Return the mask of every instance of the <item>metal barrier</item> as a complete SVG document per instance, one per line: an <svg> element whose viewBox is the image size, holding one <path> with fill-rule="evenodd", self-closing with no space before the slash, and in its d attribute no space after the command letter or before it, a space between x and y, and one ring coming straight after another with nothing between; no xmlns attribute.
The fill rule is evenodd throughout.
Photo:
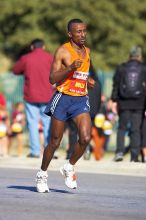
<svg viewBox="0 0 146 220"><path fill-rule="evenodd" d="M15 103L19 102L23 102L23 76L16 76L12 73L10 72L8 73L0 74L0 90L5 96L7 101L7 105L8 111L11 111L12 107L12 104Z"/></svg>
<svg viewBox="0 0 146 220"><path fill-rule="evenodd" d="M105 72L101 70L98 70L98 76L100 83L101 81L102 89L102 94L103 94L108 98L110 98L112 90L112 86L113 72Z"/></svg>
<svg viewBox="0 0 146 220"><path fill-rule="evenodd" d="M8 110L11 111L12 105L13 103L22 102L23 102L23 76L17 76L12 73L13 72L7 72L9 73L0 74L0 91L2 91L6 97ZM113 73L107 73L100 70L98 72L98 76L102 86L102 92L105 96L109 98L111 93L112 87L112 81Z"/></svg>

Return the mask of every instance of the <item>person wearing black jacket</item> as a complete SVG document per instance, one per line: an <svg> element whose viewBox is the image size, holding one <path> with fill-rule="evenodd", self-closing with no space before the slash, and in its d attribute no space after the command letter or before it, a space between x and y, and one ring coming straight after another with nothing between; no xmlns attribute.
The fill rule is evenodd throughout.
<svg viewBox="0 0 146 220"><path fill-rule="evenodd" d="M146 77L146 65L142 63L142 49L138 46L134 46L130 51L129 56L129 60L125 63L122 64L118 66L114 76L113 79L113 88L111 98L113 102L113 112L118 113L119 117L119 125L117 135L116 152L114 160L117 161L122 161L123 159L124 149L124 145L125 133L128 131L129 136L130 140L130 149L131 157L130 161L138 162L138 156L140 152L141 136L141 130L142 118L144 107L145 97L146 91L145 93ZM141 77L142 77L142 82L140 85L140 89L134 95L134 90L129 91L127 90L124 96L121 91L121 84L124 74L128 74L127 70L131 69L129 68L137 68L139 71L140 69L138 77ZM137 78L135 82L133 78L129 78L128 83L132 82L136 83L141 81Z"/></svg>

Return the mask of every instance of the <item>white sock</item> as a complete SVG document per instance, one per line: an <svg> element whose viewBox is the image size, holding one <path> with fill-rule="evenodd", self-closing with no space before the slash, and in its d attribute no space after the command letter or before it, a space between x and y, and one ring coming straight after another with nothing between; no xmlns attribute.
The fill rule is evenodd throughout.
<svg viewBox="0 0 146 220"><path fill-rule="evenodd" d="M146 164L146 156L144 156L144 161Z"/></svg>
<svg viewBox="0 0 146 220"><path fill-rule="evenodd" d="M47 175L47 171L43 171L41 168L40 171L39 171L42 176Z"/></svg>
<svg viewBox="0 0 146 220"><path fill-rule="evenodd" d="M73 166L74 165L70 164L69 160L64 166L65 169L69 170L73 170Z"/></svg>

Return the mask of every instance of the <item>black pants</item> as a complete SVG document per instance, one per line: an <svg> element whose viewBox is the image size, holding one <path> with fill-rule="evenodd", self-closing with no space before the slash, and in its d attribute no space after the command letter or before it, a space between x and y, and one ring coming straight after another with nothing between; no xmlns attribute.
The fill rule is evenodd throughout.
<svg viewBox="0 0 146 220"><path fill-rule="evenodd" d="M75 124L72 120L68 120L67 122L67 126L69 130L69 148L67 152L66 159L70 159L71 156L74 150L75 145L77 142L78 136L77 132L77 128Z"/></svg>
<svg viewBox="0 0 146 220"><path fill-rule="evenodd" d="M141 138L141 128L143 112L142 110L121 110L119 114L119 126L117 136L117 146L116 153L123 152L124 152L124 146L125 134L127 130L129 132L130 142L131 160L137 160L140 152Z"/></svg>

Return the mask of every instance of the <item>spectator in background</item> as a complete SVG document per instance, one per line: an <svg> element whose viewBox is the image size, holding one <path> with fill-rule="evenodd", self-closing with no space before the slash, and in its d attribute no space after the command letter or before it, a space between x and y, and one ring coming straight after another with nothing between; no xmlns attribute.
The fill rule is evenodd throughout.
<svg viewBox="0 0 146 220"><path fill-rule="evenodd" d="M92 123L94 119L96 114L98 113L100 108L101 102L101 84L95 69L92 63L91 61L91 63L89 73L90 77L95 80L96 83L95 84L93 88L90 88L89 86L88 91L89 98L90 108L90 113L92 121Z"/></svg>
<svg viewBox="0 0 146 220"><path fill-rule="evenodd" d="M92 62L90 63L89 76L96 82L93 88L92 89L89 85L88 89L88 93L90 106L90 114L92 122L92 131L93 131L95 126L94 125L94 120L95 116L98 112L100 107L101 101L101 86L100 82L96 73L96 71L93 66ZM66 159L69 159L71 156L74 150L76 142L78 138L77 131L78 133L77 128L75 124L72 120L68 120L67 123L69 131L69 147L67 151L67 154ZM85 152L84 153L84 159L90 159L91 151L92 151L92 147L90 143L89 143L86 148ZM94 138L96 135L94 131L94 133ZM96 142L95 145L97 144ZM93 138L93 135L92 136Z"/></svg>
<svg viewBox="0 0 146 220"><path fill-rule="evenodd" d="M89 76L96 82L93 88L89 87L88 86L88 91L90 107L90 114L92 122L92 127L93 129L94 122L94 118L98 111L99 111L101 100L101 85L95 70L93 66L92 62L90 63ZM71 156L74 151L75 145L77 143L78 137L78 133L77 128L73 120L68 120L67 123L67 127L69 131L69 146L67 150L66 159L70 159ZM85 160L90 159L91 151L92 151L91 144L89 143L84 153L84 158Z"/></svg>
<svg viewBox="0 0 146 220"><path fill-rule="evenodd" d="M142 145L141 143L142 151L142 162L146 163L146 102L145 104L145 109L143 122L142 127Z"/></svg>
<svg viewBox="0 0 146 220"><path fill-rule="evenodd" d="M6 99L4 95L2 94L4 93L0 93L0 107L2 107L6 108Z"/></svg>
<svg viewBox="0 0 146 220"><path fill-rule="evenodd" d="M1 92L0 97L0 155L6 157L4 156L8 156L8 135L10 126L10 122L9 117L6 106L6 101L5 97Z"/></svg>
<svg viewBox="0 0 146 220"><path fill-rule="evenodd" d="M22 156L23 152L23 132L25 124L25 119L24 108L24 104L20 102L19 102L15 104L14 107L13 112L12 110L11 123L10 130L11 132L9 136L9 152L11 149L12 141L12 137L13 138L15 137L17 141L17 154L18 156Z"/></svg>
<svg viewBox="0 0 146 220"><path fill-rule="evenodd" d="M106 102L105 109L103 109L103 112L105 116L105 120L102 129L103 127L103 129L105 140L104 144L103 148L104 146L104 151L108 151L108 146L110 141L110 137L112 133L113 127L115 124L118 118L118 115L113 112L112 111L112 101L111 99L107 99Z"/></svg>
<svg viewBox="0 0 146 220"><path fill-rule="evenodd" d="M101 103L101 84L98 78L98 74L96 74L96 71L92 63L91 61L91 63L89 73L90 77L96 82L93 88L88 87L88 92L90 107L90 113L92 124L92 130L91 141L86 148L84 155L84 159L90 159L90 155L92 150L96 159L97 154L99 154L99 141L96 127L94 121L96 115L99 111ZM92 141L94 144L94 146L92 148L91 143Z"/></svg>
<svg viewBox="0 0 146 220"><path fill-rule="evenodd" d="M31 151L28 157L35 158L40 157L40 144L38 126L39 121L41 116L41 119L43 126L45 145L48 143L50 131L49 132L50 126L50 117L43 113L49 100L52 98L53 92L53 88L49 81L50 70L53 59L53 55L45 51L44 41L40 39L36 39L31 42L31 52L25 55L21 56L19 60L15 64L13 68L14 74L19 75L24 74L24 93L25 107L26 115L28 126L30 138L30 147Z"/></svg>
<svg viewBox="0 0 146 220"><path fill-rule="evenodd" d="M129 60L126 63L119 65L114 76L113 81L113 89L112 93L113 107L113 113L118 111L119 117L119 128L118 126L116 153L114 160L117 161L122 161L124 152L124 142L125 134L128 129L130 136L130 143L131 161L138 162L138 156L140 152L141 136L141 129L142 119L144 107L145 98L146 90L145 92L146 80L146 66L142 62L142 48L136 46L131 49L129 56Z"/></svg>
<svg viewBox="0 0 146 220"><path fill-rule="evenodd" d="M78 137L78 133L77 128L73 120L69 119L71 120L69 120L66 122L66 126L68 130L68 141L69 143L68 148L66 152L66 159L69 160L74 151L75 144L77 143Z"/></svg>

